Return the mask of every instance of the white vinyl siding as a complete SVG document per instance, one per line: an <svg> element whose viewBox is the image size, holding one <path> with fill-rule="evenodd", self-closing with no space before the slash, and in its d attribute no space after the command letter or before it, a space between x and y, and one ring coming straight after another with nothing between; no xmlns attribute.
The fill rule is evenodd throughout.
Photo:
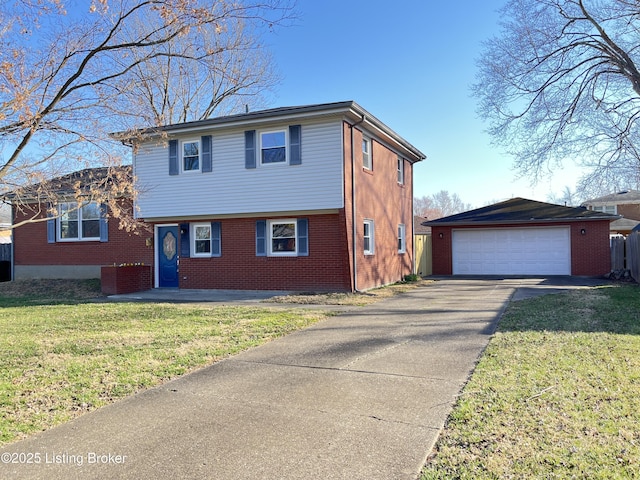
<svg viewBox="0 0 640 480"><path fill-rule="evenodd" d="M473 229L454 230L452 241L453 275L459 275L571 275L571 265L570 232L569 227L532 228L523 228Z"/></svg>
<svg viewBox="0 0 640 480"><path fill-rule="evenodd" d="M168 174L168 145L146 143L141 145L134 158L135 174L139 191L137 205L139 209L138 216L144 218L159 218L207 215L241 214L245 213L334 209L343 208L343 173L342 122L338 120L330 122L302 124L301 142L302 148L302 163L293 167L245 169L245 145L244 129L205 131L201 135L212 135L212 154L213 174L203 175L178 175L172 176ZM287 125L280 124L269 130L285 129ZM191 134L184 139L193 139Z"/></svg>

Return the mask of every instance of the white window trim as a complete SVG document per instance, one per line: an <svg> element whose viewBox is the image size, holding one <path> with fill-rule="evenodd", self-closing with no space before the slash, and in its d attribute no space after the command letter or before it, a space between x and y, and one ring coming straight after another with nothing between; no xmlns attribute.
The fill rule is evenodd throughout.
<svg viewBox="0 0 640 480"><path fill-rule="evenodd" d="M617 214L617 205L598 205L591 208L595 211L598 211L604 213L610 213L612 212L607 212L606 209L609 208L613 207L613 214Z"/></svg>
<svg viewBox="0 0 640 480"><path fill-rule="evenodd" d="M288 128L282 128L278 129L272 129L259 131L257 132L258 138L258 153L259 159L258 164L263 167L269 167L276 166L289 165L289 135ZM279 162L263 163L263 158L262 151L263 153L262 136L265 134L269 134L272 133L284 133L285 162Z"/></svg>
<svg viewBox="0 0 640 480"><path fill-rule="evenodd" d="M298 248L299 244L298 237L298 230L297 219L293 218L294 219L289 219L267 220L267 256L298 256ZM273 225L277 224L294 224L295 251L273 251Z"/></svg>
<svg viewBox="0 0 640 480"><path fill-rule="evenodd" d="M398 157L397 160L397 173L398 179L397 177L398 184L403 185L404 185L404 171L405 169L404 160L402 157Z"/></svg>
<svg viewBox="0 0 640 480"><path fill-rule="evenodd" d="M363 250L365 255L375 255L375 228L374 221L369 219L365 219L363 223L369 225L369 249L364 249L364 227L363 230Z"/></svg>
<svg viewBox="0 0 640 480"><path fill-rule="evenodd" d="M57 242L70 242L93 241L100 241L100 234L96 237L82 237L82 206L84 206L96 202L88 202L79 206L77 202L63 202L57 206L58 212L58 216L56 219L56 236ZM61 234L61 228L62 216L60 212L60 206L63 205L74 205L77 210L78 218L74 221L78 223L78 236L73 238L63 238ZM100 214L97 220L101 221Z"/></svg>
<svg viewBox="0 0 640 480"><path fill-rule="evenodd" d="M180 141L179 145L180 169L181 173L189 174L192 173L197 173L201 172L202 166L202 149L201 140L198 138L191 139L185 139ZM184 166L184 145L189 143L197 143L198 147L198 168L190 170L185 170Z"/></svg>
<svg viewBox="0 0 640 480"><path fill-rule="evenodd" d="M402 254L406 253L406 228L404 224L398 224L398 242L400 247L397 252Z"/></svg>
<svg viewBox="0 0 640 480"><path fill-rule="evenodd" d="M372 162L372 140L368 137L363 136L363 140L362 144L363 146L362 150L363 156L363 168L367 170L372 171L373 167ZM369 151L365 152L364 147L365 142L366 142L368 150ZM365 158L368 160L365 162Z"/></svg>
<svg viewBox="0 0 640 480"><path fill-rule="evenodd" d="M189 232L190 236L191 248L191 257L207 257L207 258L212 256L212 248L213 244L211 223L191 223L190 226L191 231ZM196 251L196 231L197 227L207 227L209 230L209 252L204 252L206 253Z"/></svg>

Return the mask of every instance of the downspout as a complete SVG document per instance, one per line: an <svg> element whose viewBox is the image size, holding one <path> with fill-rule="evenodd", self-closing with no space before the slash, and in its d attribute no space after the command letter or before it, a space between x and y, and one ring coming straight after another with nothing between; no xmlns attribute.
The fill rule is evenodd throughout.
<svg viewBox="0 0 640 480"><path fill-rule="evenodd" d="M352 189L352 196L351 200L352 208L352 249L353 285L354 291L358 292L357 275L357 232L356 211L357 213L356 204L356 188L355 165L355 150L353 128L361 124L366 121L366 117L363 113L361 120L354 124L350 124L351 136L351 163L352 173L351 177Z"/></svg>

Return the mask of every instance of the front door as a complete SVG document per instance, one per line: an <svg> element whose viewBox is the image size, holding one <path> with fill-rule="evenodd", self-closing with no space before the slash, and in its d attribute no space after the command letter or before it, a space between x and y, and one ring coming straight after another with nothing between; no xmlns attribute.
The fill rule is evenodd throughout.
<svg viewBox="0 0 640 480"><path fill-rule="evenodd" d="M158 228L158 281L158 286L167 288L171 287L175 288L179 286L178 279L178 226L162 226Z"/></svg>

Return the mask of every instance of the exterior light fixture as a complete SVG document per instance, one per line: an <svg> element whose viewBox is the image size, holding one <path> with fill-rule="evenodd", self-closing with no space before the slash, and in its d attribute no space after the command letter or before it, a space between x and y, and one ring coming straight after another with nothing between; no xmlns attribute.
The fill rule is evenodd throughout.
<svg viewBox="0 0 640 480"><path fill-rule="evenodd" d="M583 235L587 234L586 233L586 229L584 228L583 228L580 230L580 234Z"/></svg>

